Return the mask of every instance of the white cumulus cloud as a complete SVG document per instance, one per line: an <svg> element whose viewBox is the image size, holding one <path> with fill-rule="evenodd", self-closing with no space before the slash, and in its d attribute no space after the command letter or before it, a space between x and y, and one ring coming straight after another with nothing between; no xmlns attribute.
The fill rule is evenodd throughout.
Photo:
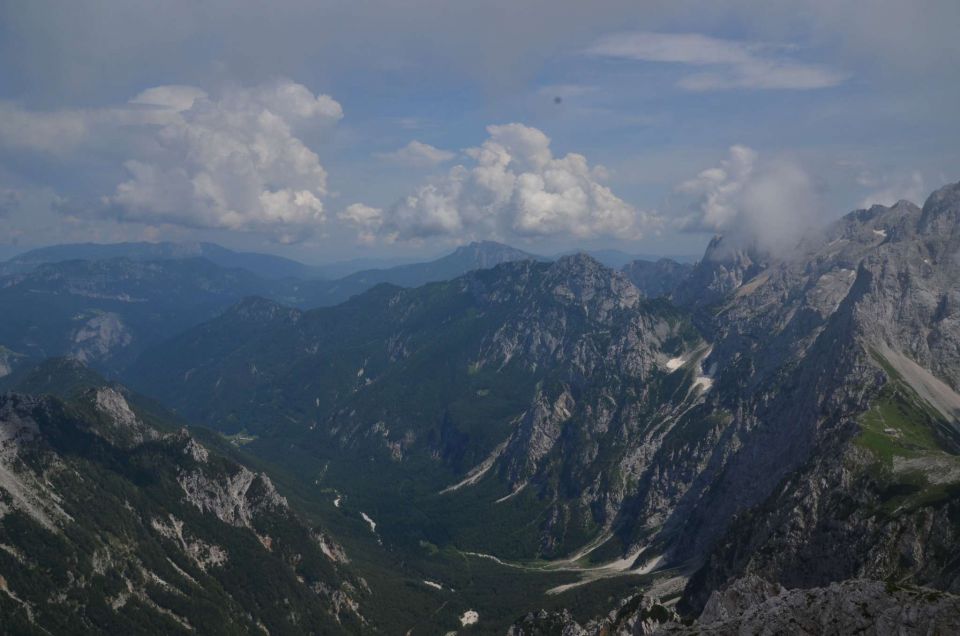
<svg viewBox="0 0 960 636"><path fill-rule="evenodd" d="M268 231L283 242L293 241L312 232L325 218L323 199L327 194L327 174L317 155L296 136L298 127L333 122L343 116L340 105L327 95L315 95L305 87L288 79L250 88L230 88L214 98L194 87L174 86L152 88L135 97L131 103L145 107L142 115L160 123L142 154L124 163L128 176L104 202L122 218L153 223L170 223L193 227Z"/></svg>
<svg viewBox="0 0 960 636"><path fill-rule="evenodd" d="M432 167L451 160L456 156L453 152L443 150L414 139L405 146L394 151L376 154L377 157L400 165L412 167Z"/></svg>
<svg viewBox="0 0 960 636"><path fill-rule="evenodd" d="M715 167L702 171L695 177L680 184L674 191L674 206L680 208L676 223L681 229L720 233L738 240L753 242L768 250L792 248L803 232L816 225L820 217L821 206L810 178L802 167L789 160L778 159L762 162L759 153L748 147L737 145L730 148L727 157Z"/></svg>
<svg viewBox="0 0 960 636"><path fill-rule="evenodd" d="M383 218L382 209L373 207L360 203L355 203L348 206L338 214L338 218L343 221L352 226L358 230L358 238L361 243L368 244L375 242L377 234L383 223Z"/></svg>
<svg viewBox="0 0 960 636"><path fill-rule="evenodd" d="M630 32L606 36L587 49L587 55L650 62L679 64L705 69L685 76L678 81L679 87L693 91L737 89L781 89L804 90L825 88L837 85L846 80L847 74L822 65L801 62L788 58L789 47L716 38L694 33L668 33Z"/></svg>
<svg viewBox="0 0 960 636"><path fill-rule="evenodd" d="M604 171L592 169L584 156L574 153L555 158L550 147L550 139L540 130L517 123L488 126L488 138L480 146L464 151L470 162L452 167L447 174L431 180L379 214L377 231L388 240L449 236L461 238L485 238L537 237L565 235L581 238L604 236L635 239L657 220L653 215L640 211L618 198L609 188L598 182L598 175Z"/></svg>

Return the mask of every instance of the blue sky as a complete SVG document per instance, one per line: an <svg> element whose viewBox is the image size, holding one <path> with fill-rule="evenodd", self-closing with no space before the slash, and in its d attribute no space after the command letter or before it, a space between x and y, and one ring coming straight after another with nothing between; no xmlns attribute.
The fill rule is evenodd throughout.
<svg viewBox="0 0 960 636"><path fill-rule="evenodd" d="M92 240L207 240L319 262L354 257L435 254L472 239L496 239L535 251L609 247L645 254L698 254L712 233L740 234L773 248L787 244L806 228L860 206L906 198L919 202L935 187L960 179L960 39L960 4L951 1L647 2L374 2L130 1L24 2L0 0L0 255L42 244Z"/></svg>

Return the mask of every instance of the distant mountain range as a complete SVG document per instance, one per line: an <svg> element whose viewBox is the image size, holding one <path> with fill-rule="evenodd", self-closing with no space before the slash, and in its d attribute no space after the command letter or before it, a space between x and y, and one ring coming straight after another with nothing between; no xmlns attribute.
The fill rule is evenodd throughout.
<svg viewBox="0 0 960 636"><path fill-rule="evenodd" d="M334 281L290 277L295 273L309 275L315 272L298 263L269 255L237 253L209 244L190 245L133 243L112 245L91 244L53 247L26 253L4 264L0 278L0 303L8 309L0 329L0 372L27 360L68 354L111 373L129 363L144 347L215 316L246 296L259 295L297 306L310 307L337 304L380 283L413 286L454 277L471 270L509 260L532 257L526 253L494 243L468 245L437 261L362 272Z"/></svg>
<svg viewBox="0 0 960 636"><path fill-rule="evenodd" d="M319 279L319 270L287 259L262 254L234 252L212 244L130 243L110 245L88 244L56 246L25 253L0 266L0 303L9 308L0 328L0 376L17 365L50 356L70 355L113 374L131 362L144 348L213 317L244 297L257 295L302 308L336 305L381 283L413 288L431 282L448 280L474 270L516 260L544 260L538 256L494 242L480 242L463 246L437 260L356 272L336 280Z"/></svg>
<svg viewBox="0 0 960 636"><path fill-rule="evenodd" d="M103 261L121 258L133 261L159 261L193 259L204 259L225 269L243 269L263 278L269 279L292 278L309 279L323 276L323 269L303 264L297 261L274 255L250 252L237 252L212 243L131 242L127 243L106 244L88 243L58 245L34 249L16 256L0 265L0 272L9 274L28 272L40 265L68 261Z"/></svg>

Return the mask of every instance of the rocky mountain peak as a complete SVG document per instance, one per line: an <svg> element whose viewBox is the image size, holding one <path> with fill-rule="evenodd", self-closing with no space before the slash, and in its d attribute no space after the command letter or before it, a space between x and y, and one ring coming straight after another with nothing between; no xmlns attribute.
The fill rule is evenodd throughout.
<svg viewBox="0 0 960 636"><path fill-rule="evenodd" d="M101 386L87 391L81 398L82 401L92 405L94 409L101 417L99 422L91 428L94 433L102 437L114 445L121 448L129 448L150 440L154 440L160 438L158 432L141 421L129 404L122 392L113 387Z"/></svg>
<svg viewBox="0 0 960 636"><path fill-rule="evenodd" d="M769 258L761 253L755 245L745 246L719 235L711 240L706 249L703 258L693 269L688 279L679 287L674 295L674 300L682 306L701 307L715 302L743 285L755 276L767 266Z"/></svg>
<svg viewBox="0 0 960 636"><path fill-rule="evenodd" d="M547 283L556 297L565 301L583 304L600 303L605 309L633 307L639 302L641 295L638 289L622 274L609 269L592 257L584 253L563 256L550 266L546 277Z"/></svg>
<svg viewBox="0 0 960 636"><path fill-rule="evenodd" d="M943 187L931 194L923 205L921 218L918 225L921 232L943 236L960 236L960 181Z"/></svg>

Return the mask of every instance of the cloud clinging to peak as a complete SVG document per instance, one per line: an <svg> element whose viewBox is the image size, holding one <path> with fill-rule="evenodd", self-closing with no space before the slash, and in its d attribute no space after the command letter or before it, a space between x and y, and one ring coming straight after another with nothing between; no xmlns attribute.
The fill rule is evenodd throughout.
<svg viewBox="0 0 960 636"><path fill-rule="evenodd" d="M821 207L810 177L801 166L787 159L777 158L764 160L758 152L746 146L736 145L729 148L727 156L715 167L701 171L697 176L683 182L675 188L672 206L676 214L675 221L679 228L686 231L719 233L738 241L753 243L766 250L791 249L803 233L820 221Z"/></svg>
<svg viewBox="0 0 960 636"><path fill-rule="evenodd" d="M698 69L679 79L678 86L691 91L742 89L780 89L803 90L827 88L841 84L847 77L845 73L825 66L800 62L790 58L787 47L717 38L695 33L666 33L632 32L605 36L588 48L586 53L591 56L623 59L644 62L666 63L684 65Z"/></svg>
<svg viewBox="0 0 960 636"><path fill-rule="evenodd" d="M858 206L865 209L877 204L890 206L901 200L907 200L921 205L927 191L922 174L914 170L911 174L890 178L880 179L864 173L857 181L861 185L872 189L860 202Z"/></svg>

